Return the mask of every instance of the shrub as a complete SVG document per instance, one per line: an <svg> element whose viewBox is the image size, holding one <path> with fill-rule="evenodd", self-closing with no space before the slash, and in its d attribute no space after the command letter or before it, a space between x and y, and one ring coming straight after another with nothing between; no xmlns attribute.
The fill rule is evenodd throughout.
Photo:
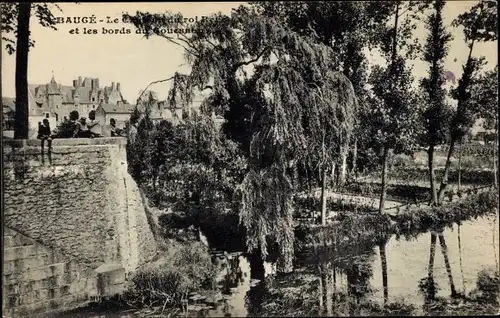
<svg viewBox="0 0 500 318"><path fill-rule="evenodd" d="M66 120L60 123L57 127L55 135L55 138L72 138L75 130L75 127L73 122Z"/></svg>
<svg viewBox="0 0 500 318"><path fill-rule="evenodd" d="M484 301L492 304L498 306L498 299L500 291L500 276L498 271L493 269L482 269L478 274L478 278L476 283L478 292L480 292L480 297L479 295L478 300Z"/></svg>
<svg viewBox="0 0 500 318"><path fill-rule="evenodd" d="M186 244L176 244L170 246L165 256L156 262L138 270L131 279L127 290L124 294L124 298L127 303L134 307L151 307L157 305L166 305L175 306L181 304L182 300L186 299L190 292L213 289L217 273L217 268L212 262L208 249L204 246L197 242L191 242Z"/></svg>

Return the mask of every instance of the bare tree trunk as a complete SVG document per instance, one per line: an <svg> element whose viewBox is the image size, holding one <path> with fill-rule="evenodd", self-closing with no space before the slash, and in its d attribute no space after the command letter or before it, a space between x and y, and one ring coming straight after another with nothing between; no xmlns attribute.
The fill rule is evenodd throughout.
<svg viewBox="0 0 500 318"><path fill-rule="evenodd" d="M357 139L356 137L354 141L353 152L353 166L352 171L354 178L355 181L357 181L357 151L358 153L357 144Z"/></svg>
<svg viewBox="0 0 500 318"><path fill-rule="evenodd" d="M306 177L307 177L308 189L310 193L312 192L312 188L313 184L312 183L312 179L310 174L310 170L308 165L305 165Z"/></svg>
<svg viewBox="0 0 500 318"><path fill-rule="evenodd" d="M15 116L14 139L27 139L29 130L29 117L28 80L28 66L29 38L30 32L29 28L31 11L31 2L20 2L18 6L17 33L16 58L15 84L16 94L16 107Z"/></svg>
<svg viewBox="0 0 500 318"><path fill-rule="evenodd" d="M436 184L436 180L434 166L434 156L435 148L433 144L429 146L428 151L428 164L430 181L431 191L431 205L435 205L438 204L438 196Z"/></svg>
<svg viewBox="0 0 500 318"><path fill-rule="evenodd" d="M449 173L451 166L451 157L453 156L455 145L455 140L453 137L451 140L444 172L439 191L438 196L438 205L439 203L440 205L443 200L448 184Z"/></svg>
<svg viewBox="0 0 500 318"><path fill-rule="evenodd" d="M385 243L379 246L380 255L381 259L382 271L383 289L384 299L384 305L387 305L388 301L388 285L387 264L387 260L386 256Z"/></svg>
<svg viewBox="0 0 500 318"><path fill-rule="evenodd" d="M343 146L342 145L341 154L341 160L342 160L341 164L341 168L339 172L339 180L338 185L339 187L343 187L345 183L346 179L347 171L347 160L348 150L348 146L347 144Z"/></svg>
<svg viewBox="0 0 500 318"><path fill-rule="evenodd" d="M334 189L333 187L332 191L336 191L337 190L335 186L336 186L335 181L337 179L336 176L336 166L335 162L332 166L331 175L331 179L334 186Z"/></svg>
<svg viewBox="0 0 500 318"><path fill-rule="evenodd" d="M494 182L494 186L497 190L498 188L498 155L497 151L498 145L498 118L496 118L495 121L495 144L493 152L493 162Z"/></svg>
<svg viewBox="0 0 500 318"><path fill-rule="evenodd" d="M321 225L326 225L326 218L327 208L326 204L327 202L326 195L327 175L327 169L326 166L323 170L322 177L321 196Z"/></svg>
<svg viewBox="0 0 500 318"><path fill-rule="evenodd" d="M382 162L383 163L382 172L382 190L380 198L379 209L379 213L382 214L385 212L385 205L387 188L388 160L388 150L389 150L387 146L384 147Z"/></svg>
<svg viewBox="0 0 500 318"><path fill-rule="evenodd" d="M451 296L454 297L456 296L456 291L451 270L450 262L449 261L447 248L446 244L445 239L442 232L441 231L438 235L441 248L443 256L445 261L445 265L448 275L451 292Z"/></svg>
<svg viewBox="0 0 500 318"><path fill-rule="evenodd" d="M460 140L459 143L458 156L459 154L458 167L458 192L460 192L461 184L461 156L462 140Z"/></svg>

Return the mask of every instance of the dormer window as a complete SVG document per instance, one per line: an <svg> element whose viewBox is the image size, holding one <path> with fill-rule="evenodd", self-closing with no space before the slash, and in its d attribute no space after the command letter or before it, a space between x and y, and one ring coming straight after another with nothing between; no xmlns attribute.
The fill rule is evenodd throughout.
<svg viewBox="0 0 500 318"><path fill-rule="evenodd" d="M95 102L95 97L92 97L92 102Z"/></svg>

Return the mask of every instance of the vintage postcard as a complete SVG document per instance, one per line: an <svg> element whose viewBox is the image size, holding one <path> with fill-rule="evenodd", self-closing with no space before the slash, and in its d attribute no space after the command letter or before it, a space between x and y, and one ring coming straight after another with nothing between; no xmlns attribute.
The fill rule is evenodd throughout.
<svg viewBox="0 0 500 318"><path fill-rule="evenodd" d="M498 186L498 4L496 0L452 1L436 0L392 1L302 1L106 3L3 2L1 8L2 187L3 317L172 317L492 315L500 312Z"/></svg>

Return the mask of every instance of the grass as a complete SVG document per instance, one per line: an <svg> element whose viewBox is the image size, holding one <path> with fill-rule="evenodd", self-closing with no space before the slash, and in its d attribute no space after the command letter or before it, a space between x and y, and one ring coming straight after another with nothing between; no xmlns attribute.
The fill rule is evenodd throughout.
<svg viewBox="0 0 500 318"><path fill-rule="evenodd" d="M413 201L421 202L430 200L430 191L428 187L405 184L407 185L393 184L389 184L387 187L387 200L403 202L415 202ZM359 182L346 185L345 190L347 193L366 196L369 197L374 197L379 198L382 188L380 183L370 182Z"/></svg>
<svg viewBox="0 0 500 318"><path fill-rule="evenodd" d="M134 308L151 308L156 306L171 307L179 306L187 298L189 293L202 290L212 290L215 285L215 281L218 269L212 262L211 256L208 249L199 242L192 242L182 243L173 242L159 260L144 267L139 269L130 280L128 287L123 296L124 301L130 306Z"/></svg>

